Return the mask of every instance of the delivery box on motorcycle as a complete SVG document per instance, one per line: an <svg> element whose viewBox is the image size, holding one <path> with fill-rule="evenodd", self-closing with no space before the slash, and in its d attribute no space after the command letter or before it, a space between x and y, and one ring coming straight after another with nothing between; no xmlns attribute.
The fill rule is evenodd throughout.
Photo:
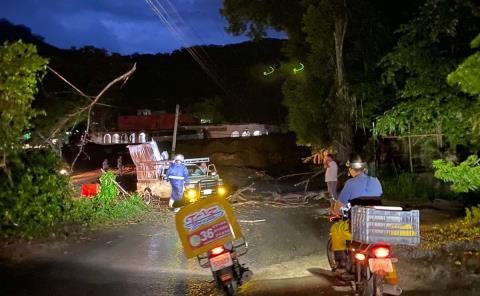
<svg viewBox="0 0 480 296"><path fill-rule="evenodd" d="M419 210L403 211L400 207L399 210L389 207L383 207L379 206L371 207L364 207L354 206L352 210L351 224L353 240L364 243L369 244L380 242L396 245L406 245L415 246L420 243L420 225Z"/></svg>
<svg viewBox="0 0 480 296"><path fill-rule="evenodd" d="M184 250L186 257L191 258L206 252L213 248L243 237L241 231L233 212L233 209L225 199L220 197L212 197L207 199L204 199L184 207L177 213L175 218L176 222L176 228Z"/></svg>

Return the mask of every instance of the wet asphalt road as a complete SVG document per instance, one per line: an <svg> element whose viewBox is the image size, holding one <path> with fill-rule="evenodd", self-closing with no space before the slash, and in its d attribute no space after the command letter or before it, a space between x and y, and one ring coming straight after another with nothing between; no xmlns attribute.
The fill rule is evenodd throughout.
<svg viewBox="0 0 480 296"><path fill-rule="evenodd" d="M181 295L223 295L214 288L209 270L201 269L195 260L188 260L184 257L181 246L173 226L173 214L163 209L150 215L146 222L106 229L92 233L82 239L43 246L42 250L21 263L13 265L5 261L0 261L0 295ZM335 292L332 287L333 279L319 275L322 269L328 268L325 253L325 246L328 235L329 223L324 219L314 219L322 208L276 208L255 204L234 206L238 220L256 220L263 219L267 221L258 223L240 222L242 230L249 242L249 253L240 259L254 271L254 278L241 288L240 295L347 295L344 293ZM452 294L417 292L406 293L410 295L454 295Z"/></svg>
<svg viewBox="0 0 480 296"><path fill-rule="evenodd" d="M181 245L174 229L173 213L163 210L149 216L147 222L112 228L95 232L80 240L57 246L48 247L38 254L20 264L12 265L4 261L0 270L0 295L221 295L214 287L209 270L202 269L195 260L188 260L184 257ZM331 295L330 285L327 280L312 275L307 269L326 267L324 252L328 226L327 220L313 219L315 208L294 208L286 209L254 205L235 205L238 220L267 220L259 223L241 222L242 231L249 241L249 251L240 261L247 264L255 273L254 280L241 289L242 295L314 295ZM288 278L303 278L303 280L285 280Z"/></svg>

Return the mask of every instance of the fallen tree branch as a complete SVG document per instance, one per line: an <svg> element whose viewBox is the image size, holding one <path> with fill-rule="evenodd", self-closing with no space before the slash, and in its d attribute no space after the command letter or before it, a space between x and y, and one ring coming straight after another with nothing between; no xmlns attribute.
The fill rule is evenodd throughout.
<svg viewBox="0 0 480 296"><path fill-rule="evenodd" d="M77 87L52 68L49 66L47 66L48 70L49 70L63 81L66 83L76 91L77 93L91 101L92 101L92 97L89 96L84 93Z"/></svg>
<svg viewBox="0 0 480 296"><path fill-rule="evenodd" d="M129 197L131 197L131 194L126 191L116 180L112 180L113 182L116 186L118 188L126 195ZM102 167L101 172L104 173L105 173L105 169L104 171Z"/></svg>
<svg viewBox="0 0 480 296"><path fill-rule="evenodd" d="M266 222L266 219L260 219L256 220L236 220L240 223L255 223Z"/></svg>
<svg viewBox="0 0 480 296"><path fill-rule="evenodd" d="M305 173L300 173L285 175L278 178L277 179L278 181L292 177L300 176L305 175L313 174L313 172L303 172Z"/></svg>
<svg viewBox="0 0 480 296"><path fill-rule="evenodd" d="M125 84L136 69L136 63L134 63L133 67L125 73L119 76L110 82L93 98L87 95L61 75L53 69L49 67L49 70L56 75L65 82L77 92L82 96L90 100L89 104L70 114L66 115L64 119L60 122L51 134L49 138L50 139L54 138L67 124L72 118L81 116L85 112L87 112L87 125L84 133L82 137L79 151L75 157L71 165L71 171L72 171L79 157L82 153L88 137L91 123L91 117L92 109L97 103L100 99L112 86L121 81L123 81L122 87Z"/></svg>
<svg viewBox="0 0 480 296"><path fill-rule="evenodd" d="M254 192L256 189L253 187L255 183L253 183L249 185L249 186L238 189L238 190L228 197L229 200L233 202L237 202L239 200L243 201L247 201L247 199L243 197L243 193L247 191Z"/></svg>
<svg viewBox="0 0 480 296"><path fill-rule="evenodd" d="M294 187L297 187L303 184L305 184L304 192L306 192L308 189L309 182L320 174L325 173L321 170L319 171L310 177L302 181L295 184L294 183Z"/></svg>

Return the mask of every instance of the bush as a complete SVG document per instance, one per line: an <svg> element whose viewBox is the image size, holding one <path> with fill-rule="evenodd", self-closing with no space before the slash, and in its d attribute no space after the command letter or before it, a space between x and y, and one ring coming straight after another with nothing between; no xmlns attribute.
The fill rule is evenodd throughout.
<svg viewBox="0 0 480 296"><path fill-rule="evenodd" d="M137 217L147 209L140 196L134 195L128 198L119 198L117 187L114 185L115 175L109 172L101 176L101 190L93 199L87 199L73 200L73 190L70 186L69 177L58 174L59 170L63 165L58 156L50 150L44 149L24 150L15 161L11 161L8 165L11 172L10 178L5 172L0 172L0 182L1 186L0 195L0 234L5 237L21 237L32 238L55 232L55 226L67 223L97 224L112 221L128 220Z"/></svg>
<svg viewBox="0 0 480 296"><path fill-rule="evenodd" d="M458 198L457 194L453 192L444 184L433 178L433 174L426 173L422 174L408 173L404 173L394 177L395 176L381 178L384 195L385 198L393 200L412 201L427 201L437 199L449 199Z"/></svg>
<svg viewBox="0 0 480 296"><path fill-rule="evenodd" d="M0 217L1 225L0 232L5 236L14 236L30 237L44 232L50 228L57 222L63 221L69 209L67 201L71 198L72 192L69 186L69 180L68 176L62 176L57 173L62 165L61 161L52 151L45 149L35 149L33 150L23 150L18 157L8 163L9 172L11 172L10 177L4 171L0 172L0 182L1 186L0 195Z"/></svg>
<svg viewBox="0 0 480 296"><path fill-rule="evenodd" d="M101 188L99 193L91 199L84 198L78 201L73 201L70 214L70 220L81 223L94 224L102 223L110 221L127 220L132 219L136 217L147 209L140 196L135 194L130 197L120 198L118 193L118 189L114 183L116 176L111 172L107 172L102 175L100 179L100 184Z"/></svg>

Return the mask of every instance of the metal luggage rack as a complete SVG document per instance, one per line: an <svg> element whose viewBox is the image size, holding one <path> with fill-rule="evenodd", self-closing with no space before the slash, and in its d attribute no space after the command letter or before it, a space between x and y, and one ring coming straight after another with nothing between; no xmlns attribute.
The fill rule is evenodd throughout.
<svg viewBox="0 0 480 296"><path fill-rule="evenodd" d="M203 158L199 158L185 159L184 162L186 164L195 164L205 162L205 163L209 163L210 161L209 157L205 157Z"/></svg>

